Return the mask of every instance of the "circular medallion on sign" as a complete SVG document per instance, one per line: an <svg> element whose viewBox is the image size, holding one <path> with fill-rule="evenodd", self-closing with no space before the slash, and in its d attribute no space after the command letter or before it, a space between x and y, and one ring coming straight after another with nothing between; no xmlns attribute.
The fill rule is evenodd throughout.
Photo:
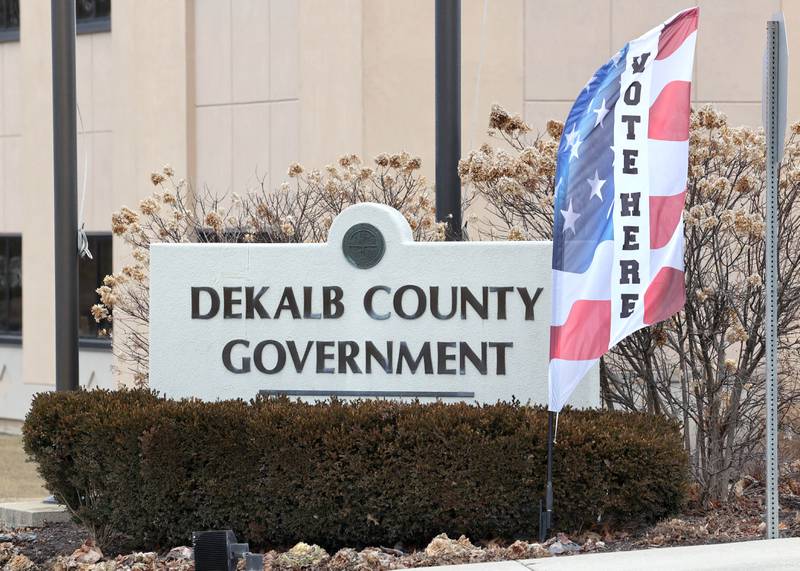
<svg viewBox="0 0 800 571"><path fill-rule="evenodd" d="M385 252L385 244L384 239L380 231L373 225L366 223L359 223L349 228L345 234L342 243L343 252L347 260L355 266L361 269L366 269L371 268L378 264L382 258Z"/></svg>

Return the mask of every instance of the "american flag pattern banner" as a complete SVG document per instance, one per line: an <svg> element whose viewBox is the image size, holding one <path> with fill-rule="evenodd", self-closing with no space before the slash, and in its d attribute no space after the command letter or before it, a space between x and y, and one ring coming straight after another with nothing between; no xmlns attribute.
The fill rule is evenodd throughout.
<svg viewBox="0 0 800 571"><path fill-rule="evenodd" d="M580 93L567 118L558 151L554 213L552 307L549 376L549 410L559 411L587 372L609 348L634 331L667 318L681 309L685 302L683 213L687 175L691 80L699 10L692 7L627 44L592 76Z"/></svg>

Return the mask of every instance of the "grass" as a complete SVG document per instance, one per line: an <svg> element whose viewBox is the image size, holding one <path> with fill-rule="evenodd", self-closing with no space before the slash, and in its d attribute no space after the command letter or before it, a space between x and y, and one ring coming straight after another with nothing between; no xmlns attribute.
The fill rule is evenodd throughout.
<svg viewBox="0 0 800 571"><path fill-rule="evenodd" d="M0 435L0 501L6 501L28 499L42 499L49 495L37 473L34 464L26 461L27 457L23 450L21 437L17 436Z"/></svg>

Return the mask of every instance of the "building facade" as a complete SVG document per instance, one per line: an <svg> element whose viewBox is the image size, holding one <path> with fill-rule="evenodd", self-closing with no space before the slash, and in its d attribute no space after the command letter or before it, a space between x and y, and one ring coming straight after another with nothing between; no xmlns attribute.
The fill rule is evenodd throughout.
<svg viewBox="0 0 800 571"><path fill-rule="evenodd" d="M358 153L368 158L384 151L406 150L422 158L425 172L432 178L434 159L434 0L78 0L77 91L79 110L78 167L83 219L94 258L81 264L81 385L112 388L125 376L115 372L110 341L98 337L89 312L100 278L126 262L130 253L110 233L110 214L123 205L134 206L152 190L148 174L167 163L196 188L244 192L263 178L272 189L282 182L291 161L320 168L344 153ZM50 0L0 0L0 430L17 430L34 393L53 389L57 364L54 359L52 103L50 27ZM684 0L462 0L462 144L465 152L486 141L486 117L494 101L523 116L536 129L550 118L563 120L579 90L597 67L625 43L690 5ZM761 66L767 17L781 9L785 14L791 54L800 52L800 0L698 0L701 12L692 98L696 104L713 103L727 113L733 124L761 125ZM800 83L789 84L790 120L800 119ZM790 77L800 75L800 58L790 62Z"/></svg>

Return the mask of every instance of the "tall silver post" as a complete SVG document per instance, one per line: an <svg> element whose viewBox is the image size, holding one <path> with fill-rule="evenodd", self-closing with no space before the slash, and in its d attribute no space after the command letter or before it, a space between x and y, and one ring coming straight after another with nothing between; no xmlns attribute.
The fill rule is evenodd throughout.
<svg viewBox="0 0 800 571"><path fill-rule="evenodd" d="M782 47L782 19L767 21L767 40L764 75L764 122L766 137L766 175L767 187L766 210L766 350L766 445L765 452L766 474L766 533L768 539L779 538L778 449L778 332L777 328L778 310L778 272L779 268L778 235L779 226L778 205L778 182L785 124L785 80L786 61L781 61L781 56L785 56L785 51Z"/></svg>
<svg viewBox="0 0 800 571"><path fill-rule="evenodd" d="M77 390L79 386L78 367L78 266L77 148L75 40L75 1L51 0L51 7L54 171L54 220L55 338L56 390Z"/></svg>

